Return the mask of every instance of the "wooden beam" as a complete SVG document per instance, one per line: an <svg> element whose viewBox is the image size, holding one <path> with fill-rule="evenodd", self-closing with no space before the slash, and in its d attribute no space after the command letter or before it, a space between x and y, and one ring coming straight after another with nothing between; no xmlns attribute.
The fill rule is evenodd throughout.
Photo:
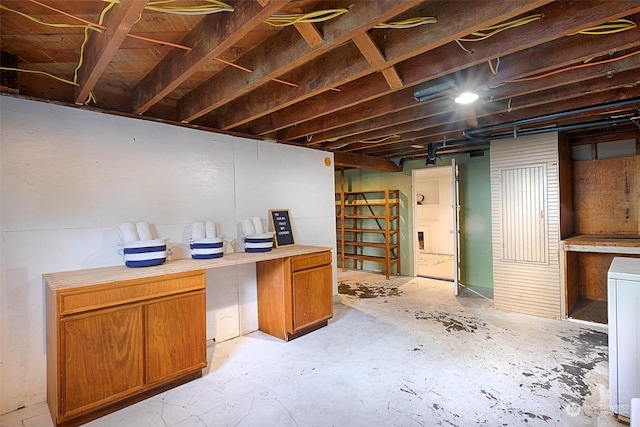
<svg viewBox="0 0 640 427"><path fill-rule="evenodd" d="M201 69L205 64L224 52L244 37L255 27L262 24L265 19L278 11L287 4L290 0L271 0L264 8L259 1L239 1L233 2L234 12L229 14L222 12L205 16L184 38L181 43L193 49L187 52L177 49L170 51L135 87L132 92L132 111L137 114L142 114L151 106L169 94L195 73Z"/></svg>
<svg viewBox="0 0 640 427"><path fill-rule="evenodd" d="M576 96L581 96L587 93L596 93L626 86L635 86L640 84L640 74L636 68L627 71L615 74L609 78L605 78L597 74L591 78L560 87L554 87L505 99L493 101L478 106L478 118L507 113L508 119L501 117L502 121L510 120L516 114L508 114L520 109L534 107L540 107L552 102L564 102ZM354 142L365 139L379 139L388 135L415 131L445 123L448 116L446 113L431 117L394 125L385 128L340 139L339 141L329 143L329 146ZM354 148L348 146L348 150Z"/></svg>
<svg viewBox="0 0 640 427"><path fill-rule="evenodd" d="M374 157L351 153L340 152L338 151L334 153L334 161L335 167L343 167L365 169L369 169L388 172L400 172L404 169L389 160L381 159Z"/></svg>
<svg viewBox="0 0 640 427"><path fill-rule="evenodd" d="M321 33L313 23L295 23L294 26L310 47L313 48L318 46L322 44L324 40Z"/></svg>
<svg viewBox="0 0 640 427"><path fill-rule="evenodd" d="M470 105L466 108L467 119L467 123L469 127L474 128L472 127L477 127L479 124L476 116L476 112L474 107Z"/></svg>
<svg viewBox="0 0 640 427"><path fill-rule="evenodd" d="M538 60L544 61L548 57L553 56L557 65L563 63L562 56L574 58L574 52L584 52L588 49L592 50L597 43L577 43L580 36L562 38L567 20L562 11L569 5L564 3L554 3L540 10L545 13L545 18L517 28L518 37L511 37L506 31L479 43L474 55L467 55L453 42L402 62L397 67L403 78L405 87L428 81L470 66L477 63L486 66L487 60L505 56L518 51L520 46L524 44L523 56L517 57L518 61L509 61L513 67L500 66L501 74L515 67L526 67L531 70L534 61L530 61L526 49L542 42L565 43L565 40L575 40L574 45L564 49L554 49L550 44L545 54L538 56ZM343 110L362 102L371 101L363 111L370 112L369 107L376 103L380 98L392 92L384 82L372 75L341 86L340 97L325 92L311 99L297 104L295 109L289 108L251 122L252 133L260 135L282 129L277 138L288 140L315 134L332 128L349 124L341 120L351 116ZM602 23L608 20L606 10L598 9L596 14L588 9L594 4L585 2L571 3L576 16L582 17L583 21L571 21L574 26L588 25L598 18ZM598 43L608 43L614 50L616 45L616 37L627 37L626 33L635 33L638 40L636 31L640 32L639 28L627 32L598 38ZM632 12L633 8L628 1L622 6ZM313 108L313 104L322 106L322 108ZM617 9L615 14L624 13ZM327 114L333 114L332 120ZM506 37L498 37L503 33Z"/></svg>
<svg viewBox="0 0 640 427"><path fill-rule="evenodd" d="M360 51L371 66L374 69L381 71L391 89L398 89L402 87L402 80L393 66L387 67L385 69L386 61L383 54L375 43L370 37L368 33L364 32L365 33L358 34L352 39Z"/></svg>
<svg viewBox="0 0 640 427"><path fill-rule="evenodd" d="M516 98L510 110L506 101L485 104L481 106L480 113L477 117L480 126L485 126L502 123L595 105L620 99L628 99L638 96L640 85L633 88L627 88L626 82L635 75L640 75L636 72L630 71L625 75L620 76L618 81L607 82L598 77L588 84L595 89L590 93L585 93L584 89L585 83L576 83L560 89L552 89ZM373 154L381 147L390 144L388 140L375 145L357 143L363 139L382 138L386 135L392 133L402 135L392 143L416 140L435 133L460 132L468 128L465 120L452 121L446 119L451 116L444 113L439 115L400 125L390 127L383 131L378 131L326 144L325 148L330 148L335 144L350 144L342 150Z"/></svg>
<svg viewBox="0 0 640 427"><path fill-rule="evenodd" d="M618 100L631 98L640 96L640 88L635 88L630 90L627 88L623 88L581 96L578 94L574 97L558 102L551 102L547 104L517 111L510 114L509 120L515 120L556 113L560 112ZM375 155L389 158L404 157L408 155L415 154L416 150L410 149L410 145L415 143L424 144L435 141L432 136L425 136L431 131L425 131L423 136L415 136L414 140L405 144L399 144L395 146L388 145L386 150L380 150ZM486 120L481 121L480 126L488 126L494 124L498 124L507 121L504 114L495 114L497 115L488 116Z"/></svg>
<svg viewBox="0 0 640 427"><path fill-rule="evenodd" d="M345 43L355 35L420 3L419 0L379 0L356 4L348 13L327 22L323 27L324 43L313 49L302 39L294 28L285 28L237 60L237 64L254 71L249 75L242 75L223 70L180 99L178 103L178 116L181 121L192 121L270 81L316 58L332 49Z"/></svg>
<svg viewBox="0 0 640 427"><path fill-rule="evenodd" d="M497 86L502 82L525 75L564 67L594 56L604 55L611 51L629 49L640 45L640 28L596 39L577 36L563 37L565 17L553 11L559 6L554 4L543 10L548 18L518 28L520 35L517 41L509 37L501 38L497 35L485 41L475 50L472 58L464 54L455 44L450 44L405 61L400 65L405 84L409 86L438 78L474 64L479 64L471 74L475 74L474 80L480 85ZM298 104L295 111L287 111L269 116L270 124L263 121L251 127L257 135L271 127L287 125L287 121L295 123L304 123L279 132L278 139L291 140L313 134L316 143L336 137L329 130L350 124L347 119L354 117L362 121L390 113L388 107L381 111L380 107L388 105L389 89L368 77L341 87L339 96L320 95L312 100L322 106L322 114L316 120L308 121L319 111L306 103ZM535 40L543 30L546 43L513 53L522 40ZM596 14L581 9L585 21L573 22L576 26L589 25L594 19L607 20L602 10ZM502 58L498 76L491 76L486 61L497 57ZM397 110L416 106L408 93L416 89L406 89L405 104L396 106ZM430 67L423 66L429 60ZM344 106L339 105L344 97ZM319 134L326 131L325 137ZM366 94L362 87L367 87Z"/></svg>
<svg viewBox="0 0 640 427"><path fill-rule="evenodd" d="M417 104L408 99L411 95L409 91L397 93L395 99L385 97L380 99L379 104L386 106L386 111L392 111L392 106L387 101L394 101L400 106L405 102L412 108L405 108L383 114L373 120L360 110L360 115L364 118L352 124L316 134L310 145L316 145L323 142L334 140L339 134L343 137L338 141L328 143L326 147L341 145L349 141L361 139L382 138L385 134L403 132L401 125L445 113L452 113L460 110L460 106L454 103L449 99L438 100L423 104ZM545 102L535 92L548 91L555 88L561 91L564 85L582 82L582 90L586 92L589 88L596 89L592 84L598 83L598 90L602 90L602 84L614 83L601 78L609 73L612 77L621 72L633 83L633 73L629 74L630 70L640 70L640 55L636 55L617 62L574 70L564 75L559 74L542 79L519 83L507 84L487 92L485 96L491 96L491 105L483 106L481 115L492 112L493 105L502 105L511 98L514 102L527 102L527 94L534 94L529 98L529 102ZM467 70L469 75L480 76L482 72L473 68ZM354 109L354 114L358 114L358 109ZM388 129L393 125L393 130Z"/></svg>
<svg viewBox="0 0 640 427"><path fill-rule="evenodd" d="M382 70L381 72L387 82L392 90L396 90L400 89L404 86L401 78L394 66L390 67Z"/></svg>
<svg viewBox="0 0 640 427"><path fill-rule="evenodd" d="M354 108L343 111L343 116L348 117L359 114L362 118L351 124L314 135L311 145L333 140L340 134L343 139L337 142L327 144L330 148L332 144L340 145L349 140L345 138L361 139L365 133L367 139L372 138L380 138L390 130L384 130L390 126L394 126L393 133L397 133L402 124L438 115L442 113L451 113L459 111L460 107L449 99L438 100L424 104L417 104L408 99L412 95L408 92L398 92L395 99L388 97L379 98L377 104L386 106L388 111L393 111L393 107L388 102L395 101L397 106L406 102L407 107L383 114L376 115L377 119L373 120L363 112L369 110L373 107L359 109ZM598 82L600 91L602 89L603 77L608 74L612 76L616 74L640 69L640 54L617 62L574 70L563 75L559 74L542 79L519 83L508 84L495 88L483 95L492 97L491 105L503 104L512 98L514 102L521 102L527 99L524 95L535 94L529 99L533 102L543 101L534 93L553 89L562 90L562 86L585 81L582 88L586 93L592 85L589 81ZM481 71L471 68L468 74L476 76L482 75ZM491 106L483 106L481 112L486 113L492 113ZM633 82L633 74L626 73L631 82Z"/></svg>
<svg viewBox="0 0 640 427"><path fill-rule="evenodd" d="M366 32L364 32L354 36L352 40L365 58L374 69L381 70L386 63L384 56L377 46Z"/></svg>
<svg viewBox="0 0 640 427"><path fill-rule="evenodd" d="M124 40L146 6L147 1L133 0L122 0L112 7L107 13L103 24L106 28L99 33L92 30L84 50L83 64L78 71L77 80L78 86L75 91L75 104L83 104Z"/></svg>
<svg viewBox="0 0 640 427"><path fill-rule="evenodd" d="M490 2L491 7L461 9L456 2L426 2L427 7L433 7L431 15L438 15L439 23L434 25L426 25L402 30L402 38L393 37L397 44L380 48L384 51L388 66L392 65L450 42L469 33L509 19L546 3L551 0L520 0L508 2ZM226 103L217 115L219 128L227 130L274 112L356 79L362 78L374 71L364 58L339 57L337 50L318 67L318 64L307 64L295 70L294 75L306 77L306 81L295 91L264 90L252 93L250 97L245 97ZM345 64L349 64L350 75L345 74ZM441 22L456 22L456 26L441 24ZM364 10L370 9L370 4L366 4ZM350 52L343 46L343 52ZM379 17L378 21L386 21ZM349 16L353 11L343 16Z"/></svg>

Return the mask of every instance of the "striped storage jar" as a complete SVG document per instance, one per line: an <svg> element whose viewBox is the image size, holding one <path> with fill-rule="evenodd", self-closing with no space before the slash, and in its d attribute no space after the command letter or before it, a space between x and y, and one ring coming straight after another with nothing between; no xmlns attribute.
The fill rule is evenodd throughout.
<svg viewBox="0 0 640 427"><path fill-rule="evenodd" d="M154 239L150 240L129 242L124 244L123 254L126 267L142 267L153 266L162 264L166 261L167 257L166 241L163 239Z"/></svg>
<svg viewBox="0 0 640 427"><path fill-rule="evenodd" d="M208 259L219 258L223 256L224 250L224 243L222 237L218 237L214 238L206 238L197 240L190 243L191 255L192 259Z"/></svg>
<svg viewBox="0 0 640 427"><path fill-rule="evenodd" d="M273 233L269 232L268 233L264 233L246 236L244 238L244 246L245 252L251 253L266 252L270 252L273 246Z"/></svg>

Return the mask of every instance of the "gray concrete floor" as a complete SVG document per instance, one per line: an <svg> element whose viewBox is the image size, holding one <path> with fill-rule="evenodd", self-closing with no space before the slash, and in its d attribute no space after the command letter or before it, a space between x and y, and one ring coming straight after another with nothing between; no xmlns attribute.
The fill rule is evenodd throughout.
<svg viewBox="0 0 640 427"><path fill-rule="evenodd" d="M607 329L569 322L496 311L490 300L471 296L454 297L451 282L397 277L387 281L383 276L357 272L340 273L340 294L334 317L326 327L287 343L258 332L209 346L210 364L201 378L89 423L90 426L351 426L523 426L617 426L617 422L608 409ZM45 405L40 404L0 417L0 426L52 426Z"/></svg>

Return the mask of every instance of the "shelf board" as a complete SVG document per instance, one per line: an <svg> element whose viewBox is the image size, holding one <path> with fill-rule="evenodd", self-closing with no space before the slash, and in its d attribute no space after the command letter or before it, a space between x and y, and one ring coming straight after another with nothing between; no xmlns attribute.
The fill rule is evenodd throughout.
<svg viewBox="0 0 640 427"><path fill-rule="evenodd" d="M373 233L380 234L388 232L385 230L375 229L358 229L348 228L350 229L345 228L344 231L346 233ZM391 234L395 234L398 233L398 230L391 230L387 231Z"/></svg>
<svg viewBox="0 0 640 427"><path fill-rule="evenodd" d="M366 202L362 201L358 201L356 202L345 202L344 205L346 207L358 207L379 206L383 206L388 205L384 201ZM388 204L390 207L393 207L399 205L399 201L389 201ZM336 204L339 206L342 204L338 203Z"/></svg>
<svg viewBox="0 0 640 427"><path fill-rule="evenodd" d="M385 262L388 260L384 257L380 256L362 255L352 254L345 254L343 255L345 259L353 259L362 261ZM389 263L391 264L399 262L399 258L390 258L388 259Z"/></svg>
<svg viewBox="0 0 640 427"><path fill-rule="evenodd" d="M384 249L386 248L386 244L384 243L371 242L355 241L344 241L344 246L368 247L370 247ZM391 250L395 249L398 245L394 243L389 245L389 246Z"/></svg>
<svg viewBox="0 0 640 427"><path fill-rule="evenodd" d="M366 194L381 193L385 193L385 191L388 191L390 195L391 194L397 193L400 191L396 189L397 190L374 190L354 191L346 191L342 194L349 195Z"/></svg>
<svg viewBox="0 0 640 427"><path fill-rule="evenodd" d="M344 218L347 219L386 219L387 217L383 215L345 215ZM396 215L391 215L388 218L390 222L396 220L400 217ZM342 218L342 216L337 216L337 218Z"/></svg>

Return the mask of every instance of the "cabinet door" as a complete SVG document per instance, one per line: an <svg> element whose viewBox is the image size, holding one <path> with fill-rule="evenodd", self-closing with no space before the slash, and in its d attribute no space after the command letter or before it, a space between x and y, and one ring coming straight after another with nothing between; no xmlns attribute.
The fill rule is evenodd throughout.
<svg viewBox="0 0 640 427"><path fill-rule="evenodd" d="M158 300L146 305L147 355L147 382L150 386L163 381L168 381L184 374L206 368L206 320L205 294L203 290L192 293Z"/></svg>
<svg viewBox="0 0 640 427"><path fill-rule="evenodd" d="M143 386L143 334L142 305L136 305L123 308L101 310L87 314L71 316L62 320L60 326L60 353L61 363L59 408L63 419L80 414L99 406L112 402L141 390Z"/></svg>
<svg viewBox="0 0 640 427"><path fill-rule="evenodd" d="M332 278L332 268L330 264L325 266L298 271L293 273L292 290L292 306L293 333L307 327L328 319L332 317L333 313Z"/></svg>

